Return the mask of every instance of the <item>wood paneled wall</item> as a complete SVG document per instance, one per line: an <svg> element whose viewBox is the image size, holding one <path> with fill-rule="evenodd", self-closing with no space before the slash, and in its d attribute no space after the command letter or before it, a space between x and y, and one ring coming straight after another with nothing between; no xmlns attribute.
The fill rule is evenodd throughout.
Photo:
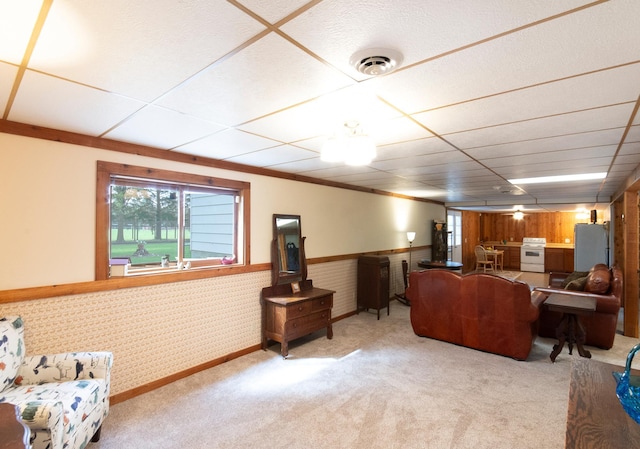
<svg viewBox="0 0 640 449"><path fill-rule="evenodd" d="M625 218L620 217L622 222L624 239L623 242L623 254L624 292L623 300L624 312L624 335L638 338L640 333L640 329L638 320L640 315L639 299L640 283L639 275L640 261L640 224L639 193L637 190L633 191L627 191L623 194L623 199L622 212ZM636 189L640 187L640 181L635 184Z"/></svg>
<svg viewBox="0 0 640 449"><path fill-rule="evenodd" d="M476 260L474 250L475 246L480 243L480 222L481 214L476 212L462 211L462 253L463 273L467 273L475 269Z"/></svg>
<svg viewBox="0 0 640 449"><path fill-rule="evenodd" d="M521 243L524 237L545 237L548 243L574 243L574 224L579 223L587 223L590 219L577 219L575 213L569 212L552 212L548 213L534 213L526 214L522 220L515 220L511 214L491 213L481 213L480 218L480 241L503 241Z"/></svg>

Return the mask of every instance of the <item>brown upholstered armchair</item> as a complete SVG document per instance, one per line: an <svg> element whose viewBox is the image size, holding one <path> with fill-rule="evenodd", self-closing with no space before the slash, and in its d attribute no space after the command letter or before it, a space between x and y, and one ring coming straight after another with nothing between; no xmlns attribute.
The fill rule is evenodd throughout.
<svg viewBox="0 0 640 449"><path fill-rule="evenodd" d="M596 310L592 315L582 316L581 320L586 332L586 339L585 344L605 349L609 349L613 346L621 303L623 283L622 271L616 265L610 269L606 265L600 264L593 266L585 277L575 279L569 283L565 282L569 274L550 274L550 288L537 287L533 290L547 294L560 293L577 296L588 296L597 298ZM556 329L563 315L557 312L552 312L542 307L540 314L538 336L556 338ZM571 290L572 287L579 290Z"/></svg>

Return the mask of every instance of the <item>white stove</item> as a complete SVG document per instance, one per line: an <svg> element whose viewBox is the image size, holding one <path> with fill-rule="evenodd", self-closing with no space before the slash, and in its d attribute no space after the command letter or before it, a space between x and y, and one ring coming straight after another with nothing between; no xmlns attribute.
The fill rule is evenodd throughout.
<svg viewBox="0 0 640 449"><path fill-rule="evenodd" d="M546 238L524 237L521 249L521 271L545 273L544 260L544 249L546 245Z"/></svg>

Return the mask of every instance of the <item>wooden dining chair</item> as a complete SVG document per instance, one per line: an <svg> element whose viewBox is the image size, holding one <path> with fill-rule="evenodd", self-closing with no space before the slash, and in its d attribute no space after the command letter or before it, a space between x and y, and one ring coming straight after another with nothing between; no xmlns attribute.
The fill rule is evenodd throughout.
<svg viewBox="0 0 640 449"><path fill-rule="evenodd" d="M487 272L487 267L491 271L495 271L494 261L489 259L487 256L485 248L480 245L475 246L476 264L476 271L478 271L482 266L483 272Z"/></svg>

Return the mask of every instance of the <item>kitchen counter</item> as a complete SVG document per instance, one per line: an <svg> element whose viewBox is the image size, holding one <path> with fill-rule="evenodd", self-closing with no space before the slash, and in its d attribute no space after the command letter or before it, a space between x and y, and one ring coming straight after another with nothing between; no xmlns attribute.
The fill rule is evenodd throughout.
<svg viewBox="0 0 640 449"><path fill-rule="evenodd" d="M499 241L486 241L488 242L483 242L483 246L493 246L491 247L497 246L518 247L518 248L522 246L522 242L508 242L505 244ZM574 249L574 245L571 243L559 243L547 242L545 247L548 248Z"/></svg>
<svg viewBox="0 0 640 449"><path fill-rule="evenodd" d="M574 268L574 245L565 243L555 243L551 242L546 244L544 254L544 271L549 272L572 272ZM504 251L504 268L511 270L521 270L521 252L522 242L507 242L506 244L499 241L487 241L482 244L486 247L490 247Z"/></svg>

